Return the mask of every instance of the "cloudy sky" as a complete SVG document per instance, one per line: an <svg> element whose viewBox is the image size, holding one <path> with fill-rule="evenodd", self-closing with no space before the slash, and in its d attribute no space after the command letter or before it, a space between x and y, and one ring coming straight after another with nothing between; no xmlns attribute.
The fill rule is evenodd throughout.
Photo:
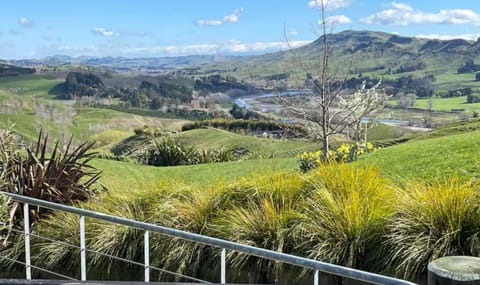
<svg viewBox="0 0 480 285"><path fill-rule="evenodd" d="M285 34L292 46L305 44L317 38L320 0L88 0L76 1L54 0L43 1L35 0L15 0L2 3L0 22L0 59L38 58L58 54L74 56L125 56L129 57L152 56L170 56L194 54L248 54L269 52L285 48ZM404 35L448 39L454 37L476 39L480 34L480 0L417 0L401 1L353 0L326 0L328 19L336 32L348 29L385 31Z"/></svg>

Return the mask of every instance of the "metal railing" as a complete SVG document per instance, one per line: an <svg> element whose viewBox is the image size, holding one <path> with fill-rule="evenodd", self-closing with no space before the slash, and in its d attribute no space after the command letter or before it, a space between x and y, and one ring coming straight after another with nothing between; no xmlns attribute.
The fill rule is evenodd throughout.
<svg viewBox="0 0 480 285"><path fill-rule="evenodd" d="M31 268L42 270L47 272L49 271L32 265L30 255L30 239L31 235L29 227L29 205L34 205L40 207L67 212L79 215L80 252L81 280L86 282L87 278L87 274L86 252L92 252L143 266L145 273L144 278L145 282L150 282L150 270L152 269L180 276L197 282L206 283L211 283L206 281L158 268L150 265L149 238L151 232L159 233L164 235L215 247L220 248L221 252L220 273L221 284L226 284L226 250L234 251L305 268L313 271L313 281L314 285L318 285L320 272L374 284L409 285L414 285L415 283L386 276L305 258L260 248L202 235L183 231L158 225L146 223L129 219L92 211L54 203L16 194L1 192L17 202L23 203L24 221L25 262L18 262L25 265L26 279L31 281ZM117 224L144 230L144 264L136 262L94 251L87 250L85 243L85 217L97 219ZM63 242L64 244L78 248L78 246L69 244ZM49 272L50 273L65 277L66 276L60 274ZM48 240L49 239L37 236L36 237ZM0 255L0 258L7 258Z"/></svg>

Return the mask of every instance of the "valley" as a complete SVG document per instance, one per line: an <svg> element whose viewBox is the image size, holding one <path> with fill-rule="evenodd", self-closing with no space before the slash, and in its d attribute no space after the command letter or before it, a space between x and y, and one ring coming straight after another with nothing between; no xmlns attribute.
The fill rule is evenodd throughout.
<svg viewBox="0 0 480 285"><path fill-rule="evenodd" d="M30 196L201 234L418 282L425 278L429 261L456 253L475 256L479 253L480 212L478 176L480 121L479 41L425 39L380 32L346 30L328 35L328 42L333 46L328 73L324 73L320 61L325 42L323 37L301 47L259 55L235 56L122 57L50 56L44 58L5 60L0 65L0 190L8 192L23 191ZM152 264L179 273L211 280L218 268L218 255L204 246L192 245L179 239L152 236ZM138 260L143 254L140 231L88 220L87 248ZM277 263L233 254L227 258L238 267L229 278L236 282L278 283L279 279L302 285L310 279L297 268L283 267ZM32 232L77 245L77 222L72 214L39 211L32 214ZM41 262L44 255L49 256L45 264L51 270L60 270L69 276L78 275L78 261L70 256L78 253L56 244L37 242L32 246L32 261ZM88 274L91 279L137 280L142 278L144 271L102 256L89 261L94 268ZM0 254L20 259L22 236L0 226L0 235L5 241ZM0 258L0 278L23 271L22 266ZM0 217L7 222L11 203L2 197L0 201ZM152 274L152 279L171 281L187 280L164 274ZM22 224L19 217L10 220L16 228ZM45 274L36 271L36 277L43 278ZM441 247L436 240L446 240Z"/></svg>

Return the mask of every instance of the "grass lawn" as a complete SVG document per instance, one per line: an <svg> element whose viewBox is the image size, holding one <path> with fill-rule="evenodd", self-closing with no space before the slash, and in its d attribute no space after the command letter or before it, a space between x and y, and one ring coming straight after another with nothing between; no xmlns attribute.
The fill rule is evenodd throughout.
<svg viewBox="0 0 480 285"><path fill-rule="evenodd" d="M0 113L0 128L6 128L10 127L14 125L13 131L21 136L28 141L33 142L38 138L38 133L40 129L47 131L51 138L59 138L60 126L53 122L46 120L42 120L38 118L32 114L16 114Z"/></svg>
<svg viewBox="0 0 480 285"><path fill-rule="evenodd" d="M0 91L11 93L23 96L31 96L45 98L52 98L55 96L48 94L49 90L62 81L54 79L50 79L36 75L26 75L24 76L8 77L0 78Z"/></svg>
<svg viewBox="0 0 480 285"><path fill-rule="evenodd" d="M157 183L163 180L174 180L194 184L213 184L220 180L226 181L244 176L261 172L279 170L294 171L297 167L296 159L290 158L284 158L282 159L274 159L254 160L230 162L224 163L169 167L158 167L138 165L131 163L100 159L96 159L91 163L96 167L103 170L101 182L110 188L121 191L135 191L140 185L147 186L153 186Z"/></svg>
<svg viewBox="0 0 480 285"><path fill-rule="evenodd" d="M430 181L450 175L457 174L464 179L469 179L477 176L480 169L480 164L478 153L480 153L480 131L474 131L459 134L421 140L416 140L406 143L382 149L360 158L356 163L359 165L373 165L378 166L382 173L398 182L410 179L424 179Z"/></svg>
<svg viewBox="0 0 480 285"><path fill-rule="evenodd" d="M433 110L446 111L450 111L453 109L464 109L468 111L476 110L480 110L480 103L466 103L466 96L460 96L462 97L442 98L436 98L432 99L432 106ZM415 102L415 107L417 108L428 109L429 99L417 99Z"/></svg>
<svg viewBox="0 0 480 285"><path fill-rule="evenodd" d="M133 129L137 127L142 127L146 125L153 127L159 127L167 130L180 129L185 123L189 122L188 120L163 118L142 116L108 109L98 108L83 107L78 109L74 118L74 125L84 130L89 130L95 132L110 129L131 130L133 135Z"/></svg>
<svg viewBox="0 0 480 285"><path fill-rule="evenodd" d="M450 90L468 87L476 88L480 87L480 81L475 81L475 73L469 73L459 74L451 70L440 74L435 75L436 80L433 84L435 88L443 89L447 90L450 89Z"/></svg>

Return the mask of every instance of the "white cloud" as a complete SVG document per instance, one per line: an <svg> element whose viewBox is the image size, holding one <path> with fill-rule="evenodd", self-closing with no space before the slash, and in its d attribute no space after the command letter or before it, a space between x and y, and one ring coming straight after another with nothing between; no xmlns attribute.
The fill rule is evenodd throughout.
<svg viewBox="0 0 480 285"><path fill-rule="evenodd" d="M223 22L225 23L229 22L230 23L234 23L239 21L239 17L243 12L243 8L241 8L236 10L230 14L227 15L223 17Z"/></svg>
<svg viewBox="0 0 480 285"><path fill-rule="evenodd" d="M336 25L343 24L348 24L352 22L350 18L344 15L334 15L336 16L331 16L326 18L325 20L326 24ZM322 22L323 21L319 20L319 24L322 24Z"/></svg>
<svg viewBox="0 0 480 285"><path fill-rule="evenodd" d="M413 11L413 9L409 4L397 2L392 2L391 5L396 9L402 11Z"/></svg>
<svg viewBox="0 0 480 285"><path fill-rule="evenodd" d="M415 35L414 37L418 38L431 39L446 40L461 39L471 41L476 41L479 37L480 39L480 34L469 34L449 35L429 34L422 34L420 35Z"/></svg>
<svg viewBox="0 0 480 285"><path fill-rule="evenodd" d="M56 46L56 50L60 52L74 53L83 54L95 52L98 50L95 46L87 46L75 47L67 45L64 45L60 46Z"/></svg>
<svg viewBox="0 0 480 285"><path fill-rule="evenodd" d="M92 29L92 33L106 37L116 37L120 36L120 33L112 31L112 30L101 27L95 27Z"/></svg>
<svg viewBox="0 0 480 285"><path fill-rule="evenodd" d="M231 53L252 53L267 52L288 49L287 43L281 41L275 42L257 42L245 43L235 40L230 40L224 43L214 44L203 44L168 46L156 46L133 48L124 50L121 52L128 54L133 54L164 55L174 56L179 55L202 54ZM289 42L291 47L298 47L309 43L312 41L303 41L293 41Z"/></svg>
<svg viewBox="0 0 480 285"><path fill-rule="evenodd" d="M468 9L443 9L436 13L422 11L414 8L410 5L398 2L391 2L392 8L384 10L361 19L361 21L368 24L391 25L400 25L405 26L411 24L467 24L480 25L480 14Z"/></svg>
<svg viewBox="0 0 480 285"><path fill-rule="evenodd" d="M351 0L311 0L308 5L313 8L321 8L323 3L324 8L328 10L333 10L346 7L350 5Z"/></svg>
<svg viewBox="0 0 480 285"><path fill-rule="evenodd" d="M204 26L214 26L223 24L223 21L218 19L200 19L196 21L197 25Z"/></svg>
<svg viewBox="0 0 480 285"><path fill-rule="evenodd" d="M24 28L34 27L33 26L33 21L29 19L24 17L20 17L18 21L20 26Z"/></svg>
<svg viewBox="0 0 480 285"><path fill-rule="evenodd" d="M288 49L289 47L286 42L281 41L269 42L250 42L246 43L236 40L231 40L221 43L211 43L184 45L172 45L144 46L124 45L120 44L110 45L88 46L77 46L54 44L48 45L48 53L56 52L76 56L86 55L91 56L108 56L106 55L138 57L147 56L173 56L196 55L231 54L255 54ZM298 47L309 43L312 41L301 40L289 41L290 47Z"/></svg>
<svg viewBox="0 0 480 285"><path fill-rule="evenodd" d="M243 8L241 8L236 10L231 13L224 16L220 19L200 19L196 21L196 24L200 26L216 26L221 25L225 23L235 23L239 21L240 16L243 12Z"/></svg>

